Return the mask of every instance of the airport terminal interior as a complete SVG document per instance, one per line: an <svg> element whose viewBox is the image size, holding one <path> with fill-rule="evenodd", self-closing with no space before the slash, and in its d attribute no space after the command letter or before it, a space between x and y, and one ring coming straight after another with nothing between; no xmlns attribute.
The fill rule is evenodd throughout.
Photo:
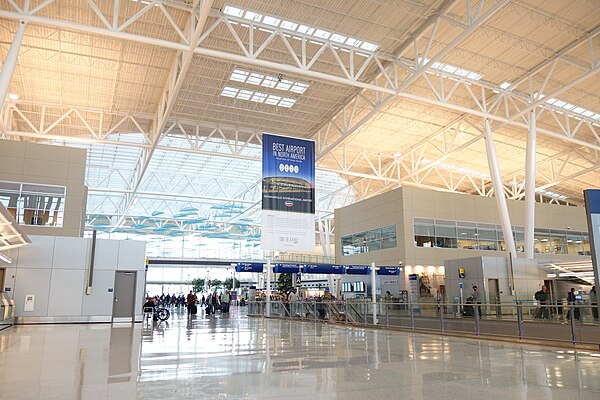
<svg viewBox="0 0 600 400"><path fill-rule="evenodd" d="M600 273L600 1L585 0L0 0L0 399L414 399L600 399L600 324L596 285Z"/></svg>

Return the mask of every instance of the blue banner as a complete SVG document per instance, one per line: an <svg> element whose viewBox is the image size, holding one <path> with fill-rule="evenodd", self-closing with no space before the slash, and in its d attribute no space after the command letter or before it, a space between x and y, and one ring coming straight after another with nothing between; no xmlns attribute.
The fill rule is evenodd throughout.
<svg viewBox="0 0 600 400"><path fill-rule="evenodd" d="M263 272L263 264L261 263L237 263L236 266L236 272Z"/></svg>
<svg viewBox="0 0 600 400"><path fill-rule="evenodd" d="M304 265L303 269L303 273L324 274L343 274L345 269L344 266L339 265L317 264L311 264L307 265Z"/></svg>
<svg viewBox="0 0 600 400"><path fill-rule="evenodd" d="M400 275L400 268L395 266L380 266L377 272L378 275Z"/></svg>
<svg viewBox="0 0 600 400"><path fill-rule="evenodd" d="M292 273L296 274L296 273L300 272L300 265L298 264L274 264L274 268L273 269L275 273Z"/></svg>
<svg viewBox="0 0 600 400"><path fill-rule="evenodd" d="M263 145L262 166L263 171L262 182L262 210L268 210L315 214L315 153L314 142L300 139L262 134Z"/></svg>
<svg viewBox="0 0 600 400"><path fill-rule="evenodd" d="M349 275L369 275L371 271L371 270L370 266L362 265L350 265L345 267L345 273Z"/></svg>

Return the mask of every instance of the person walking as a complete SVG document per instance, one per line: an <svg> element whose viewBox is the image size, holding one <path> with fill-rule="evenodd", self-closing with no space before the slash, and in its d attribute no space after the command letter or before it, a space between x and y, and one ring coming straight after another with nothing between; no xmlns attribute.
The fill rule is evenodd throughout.
<svg viewBox="0 0 600 400"><path fill-rule="evenodd" d="M188 315L190 315L195 314L194 309L196 307L196 303L197 299L195 295L191 290L187 296L186 301L188 311Z"/></svg>
<svg viewBox="0 0 600 400"><path fill-rule="evenodd" d="M482 315L481 306L480 306L482 298L481 297L481 292L478 291L478 287L475 285L472 286L473 291L471 295L473 303L473 304L477 304L476 308L479 316L481 319Z"/></svg>
<svg viewBox="0 0 600 400"><path fill-rule="evenodd" d="M544 284L541 289L537 292L536 292L534 298L538 301L540 306L538 314L534 317L539 318L550 318L549 310L547 306L548 304L549 294L546 286Z"/></svg>
<svg viewBox="0 0 600 400"><path fill-rule="evenodd" d="M227 313L229 312L230 298L230 290L227 289L222 295L221 297L221 301L222 313Z"/></svg>
<svg viewBox="0 0 600 400"><path fill-rule="evenodd" d="M577 299L575 291L575 288L571 288L567 295L567 302L570 307L569 308L568 318L572 318L571 317L572 314L575 320L579 320L580 318L580 311L578 307L576 307L577 303Z"/></svg>
<svg viewBox="0 0 600 400"><path fill-rule="evenodd" d="M298 305L299 297L297 293L297 289L295 288L289 293L288 297L288 301L290 305L290 313L292 317L298 314Z"/></svg>
<svg viewBox="0 0 600 400"><path fill-rule="evenodd" d="M594 320L598 320L599 316L598 311L598 305L596 289L595 284L590 291L589 294L589 298L590 304L592 308L592 315Z"/></svg>

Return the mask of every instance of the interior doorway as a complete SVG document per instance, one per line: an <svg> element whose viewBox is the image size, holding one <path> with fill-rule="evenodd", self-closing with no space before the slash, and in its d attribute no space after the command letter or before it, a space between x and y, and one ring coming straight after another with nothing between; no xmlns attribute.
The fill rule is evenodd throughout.
<svg viewBox="0 0 600 400"><path fill-rule="evenodd" d="M128 271L117 271L115 275L115 281L113 297L113 311L112 316L114 322L132 322L134 319L134 310L136 294L136 272Z"/></svg>

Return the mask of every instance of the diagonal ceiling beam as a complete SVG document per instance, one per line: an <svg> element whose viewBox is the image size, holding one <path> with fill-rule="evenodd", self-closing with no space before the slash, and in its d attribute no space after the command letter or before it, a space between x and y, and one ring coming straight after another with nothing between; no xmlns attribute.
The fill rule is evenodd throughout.
<svg viewBox="0 0 600 400"><path fill-rule="evenodd" d="M205 26L214 0L194 0L193 6L193 10L197 10L197 3L201 1L202 3L197 14L191 12L188 24L190 35L189 45L187 49L178 53L161 100L159 104L152 131L151 148L143 148L135 173L135 180L130 186L133 190L124 197L123 213L116 224L118 226L122 223L128 210L134 205L136 194L140 186L154 153L164 134L168 119L171 113L192 63L194 56L194 52Z"/></svg>

